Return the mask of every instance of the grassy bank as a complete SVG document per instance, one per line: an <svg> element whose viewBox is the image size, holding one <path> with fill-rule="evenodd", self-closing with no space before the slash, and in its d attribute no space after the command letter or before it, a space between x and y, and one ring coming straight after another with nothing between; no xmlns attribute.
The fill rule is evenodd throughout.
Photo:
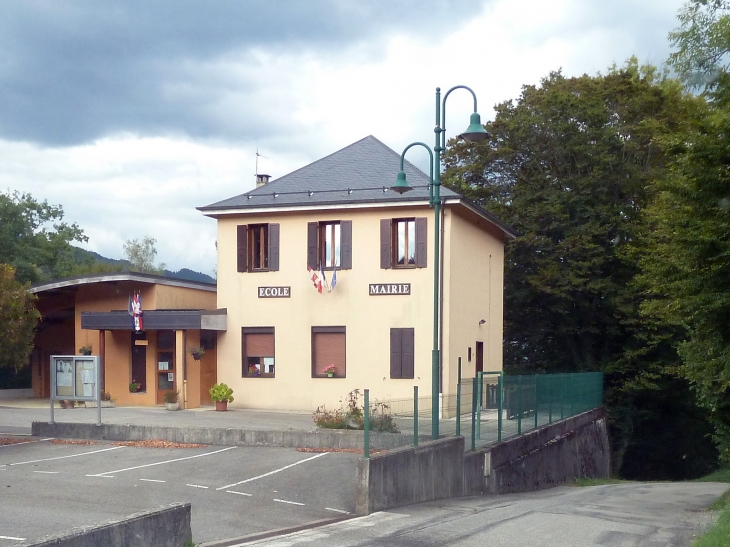
<svg viewBox="0 0 730 547"><path fill-rule="evenodd" d="M727 547L730 543L730 490L708 508L710 509L720 511L720 515L717 522L713 528L693 543L693 547ZM723 482L730 483L730 469L724 469L698 479L698 482Z"/></svg>

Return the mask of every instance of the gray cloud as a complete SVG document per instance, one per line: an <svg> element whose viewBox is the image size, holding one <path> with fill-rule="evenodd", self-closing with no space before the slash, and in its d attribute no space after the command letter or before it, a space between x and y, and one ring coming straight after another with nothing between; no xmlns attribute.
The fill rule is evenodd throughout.
<svg viewBox="0 0 730 547"><path fill-rule="evenodd" d="M229 90L241 95L258 85L239 77L231 81L223 69L211 72L210 63L228 58L246 59L253 47L277 53L282 51L336 53L361 42L374 43L396 28L402 33L436 36L439 28L466 20L482 10L484 1L458 0L425 3L414 0L284 0L274 1L236 0L205 2L187 0L99 2L95 0L58 2L29 0L3 2L0 25L0 137L54 146L74 145L122 131L143 135L184 134L197 138L216 137L238 140L255 131L259 138L266 136L266 128L252 116L252 124L231 126L209 113Z"/></svg>

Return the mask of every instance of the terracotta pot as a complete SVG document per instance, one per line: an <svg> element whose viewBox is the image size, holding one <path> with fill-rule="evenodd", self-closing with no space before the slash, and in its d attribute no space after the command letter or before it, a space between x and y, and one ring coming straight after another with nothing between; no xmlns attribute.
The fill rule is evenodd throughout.
<svg viewBox="0 0 730 547"><path fill-rule="evenodd" d="M216 411L227 411L227 405L228 401L226 400L224 401L216 401L215 403L215 407Z"/></svg>

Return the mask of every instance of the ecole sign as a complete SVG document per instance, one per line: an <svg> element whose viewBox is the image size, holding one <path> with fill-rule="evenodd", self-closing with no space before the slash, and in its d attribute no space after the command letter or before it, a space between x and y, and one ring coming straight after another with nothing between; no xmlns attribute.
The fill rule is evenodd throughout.
<svg viewBox="0 0 730 547"><path fill-rule="evenodd" d="M411 283L406 284L369 284L369 295L411 295Z"/></svg>
<svg viewBox="0 0 730 547"><path fill-rule="evenodd" d="M258 287L258 298L289 298L291 294L290 286L282 287Z"/></svg>

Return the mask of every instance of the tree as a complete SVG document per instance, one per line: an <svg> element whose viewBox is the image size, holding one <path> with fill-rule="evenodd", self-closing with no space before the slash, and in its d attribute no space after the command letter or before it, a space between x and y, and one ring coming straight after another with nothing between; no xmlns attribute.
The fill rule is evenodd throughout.
<svg viewBox="0 0 730 547"><path fill-rule="evenodd" d="M683 7L679 15L681 27L669 34L670 43L679 49L670 55L669 62L676 70L681 80L690 87L714 89L721 74L727 74L730 63L728 56L730 52L730 0L689 0Z"/></svg>
<svg viewBox="0 0 730 547"><path fill-rule="evenodd" d="M15 280L15 272L12 267L6 264L0 264L0 332L0 368L11 367L17 371L27 364L28 357L32 348L35 328L40 316L34 306L35 296L29 293L26 287Z"/></svg>
<svg viewBox="0 0 730 547"><path fill-rule="evenodd" d="M495 120L486 126L491 138L481 144L451 143L445 157L445 183L499 216L521 234L506 248L505 281L505 369L514 373L604 371L615 464L618 470L642 412L636 405L653 398L639 396L645 391L677 387L668 373L679 363L673 344L677 333L675 328L639 315L639 305L643 298L641 288L633 284L644 247L645 224L641 213L651 201L652 182L664 176L668 157L655 141L662 136L681 134L692 124L702 100L684 94L680 85L649 67L640 67L634 58L624 68L613 68L605 75L565 78L557 71L541 81L540 86L525 86L519 99L498 104Z"/></svg>
<svg viewBox="0 0 730 547"><path fill-rule="evenodd" d="M127 259L131 264L130 269L134 271L158 274L163 274L166 265L162 262L155 267L154 262L157 252L155 246L157 240L146 235L141 242L136 239L128 240L123 246L124 252Z"/></svg>
<svg viewBox="0 0 730 547"><path fill-rule="evenodd" d="M664 138L665 147L677 155L668 178L657 183L658 197L646 213L652 227L650 251L642 257L643 280L651 297L642 307L645 314L684 331L683 340L678 346L682 362L681 373L690 380L700 402L710 413L721 458L730 463L730 172L730 76L723 74L717 81L708 110L692 133Z"/></svg>
<svg viewBox="0 0 730 547"><path fill-rule="evenodd" d="M39 202L28 193L0 193L0 259L14 268L17 280L21 282L35 282L68 276L78 262L71 241L86 242L88 239L76 223L70 224L62 221L64 214L61 206L50 205L47 201Z"/></svg>

